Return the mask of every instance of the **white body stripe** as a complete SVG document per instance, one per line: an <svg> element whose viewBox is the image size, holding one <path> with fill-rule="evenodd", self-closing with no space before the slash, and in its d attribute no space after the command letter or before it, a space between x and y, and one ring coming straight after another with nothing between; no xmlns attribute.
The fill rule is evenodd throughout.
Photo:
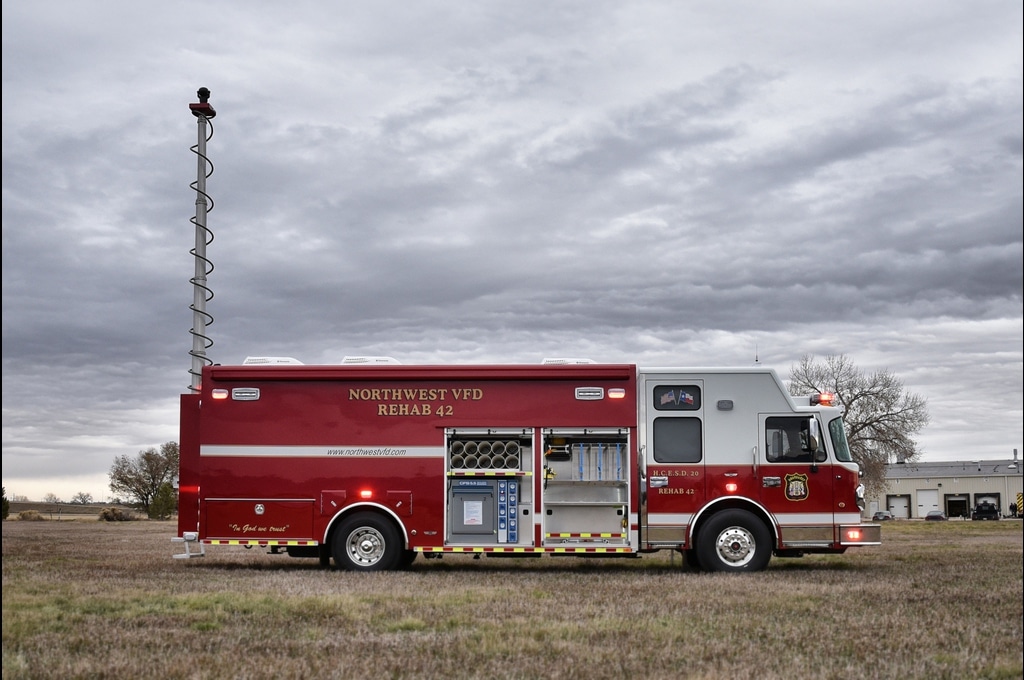
<svg viewBox="0 0 1024 680"><path fill-rule="evenodd" d="M798 513L776 512L774 517L779 526L795 526L818 525L826 524L830 525L834 523L832 513Z"/></svg>
<svg viewBox="0 0 1024 680"><path fill-rule="evenodd" d="M833 515L829 513L798 513L776 512L771 514L780 526L799 526L829 524L859 524L861 520L859 513L846 513ZM694 514L684 513L651 513L649 517L650 526L654 527L665 526L676 526L687 525L693 521Z"/></svg>
<svg viewBox="0 0 1024 680"><path fill-rule="evenodd" d="M651 513L648 518L651 526L675 526L686 525L690 523L694 516L692 513Z"/></svg>
<svg viewBox="0 0 1024 680"><path fill-rule="evenodd" d="M286 458L444 458L445 452L443 447L362 446L227 446L205 445L200 447L200 455L206 457L263 457Z"/></svg>

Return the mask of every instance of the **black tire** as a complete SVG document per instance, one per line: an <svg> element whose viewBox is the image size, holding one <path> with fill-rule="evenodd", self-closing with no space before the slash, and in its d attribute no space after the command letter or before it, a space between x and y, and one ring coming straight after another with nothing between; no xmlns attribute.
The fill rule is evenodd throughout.
<svg viewBox="0 0 1024 680"><path fill-rule="evenodd" d="M766 526L756 516L744 510L731 509L722 511L712 516L700 530L696 543L696 556L702 569L709 571L733 573L762 571L767 565L772 553L771 534Z"/></svg>
<svg viewBox="0 0 1024 680"><path fill-rule="evenodd" d="M403 550L402 554L399 561L399 569L405 569L411 566L415 560L418 554L415 550Z"/></svg>
<svg viewBox="0 0 1024 680"><path fill-rule="evenodd" d="M696 572L703 571L695 549L682 550L684 562L689 569Z"/></svg>
<svg viewBox="0 0 1024 680"><path fill-rule="evenodd" d="M379 571L396 569L404 551L404 547L399 537L399 532L391 521L373 513L359 513L343 520L332 539L332 553L336 566L353 571Z"/></svg>

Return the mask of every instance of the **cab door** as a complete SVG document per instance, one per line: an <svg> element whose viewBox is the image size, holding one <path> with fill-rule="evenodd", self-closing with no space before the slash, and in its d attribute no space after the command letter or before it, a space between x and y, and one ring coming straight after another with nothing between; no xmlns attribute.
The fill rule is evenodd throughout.
<svg viewBox="0 0 1024 680"><path fill-rule="evenodd" d="M781 548L821 547L831 545L835 540L833 470L822 435L821 425L814 414L760 414L761 458L758 470L762 503L776 519L779 527Z"/></svg>
<svg viewBox="0 0 1024 680"><path fill-rule="evenodd" d="M703 403L704 385L702 380L682 380L677 376L644 375L640 389L644 390L642 421L644 439L640 455L642 468L645 474L640 509L641 540L650 547L686 547L687 533L696 513L704 504L706 497L704 410Z"/></svg>

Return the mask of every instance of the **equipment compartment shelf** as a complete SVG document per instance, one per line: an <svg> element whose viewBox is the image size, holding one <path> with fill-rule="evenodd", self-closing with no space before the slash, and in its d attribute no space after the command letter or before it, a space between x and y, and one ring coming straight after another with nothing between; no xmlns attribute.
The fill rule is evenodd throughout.
<svg viewBox="0 0 1024 680"><path fill-rule="evenodd" d="M628 503L628 489L625 482L600 482L558 481L548 480L544 490L544 501L546 505L623 505Z"/></svg>

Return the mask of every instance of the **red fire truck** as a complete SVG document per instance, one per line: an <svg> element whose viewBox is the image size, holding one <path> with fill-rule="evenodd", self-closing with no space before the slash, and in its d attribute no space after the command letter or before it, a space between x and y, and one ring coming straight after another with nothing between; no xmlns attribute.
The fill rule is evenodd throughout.
<svg viewBox="0 0 1024 680"><path fill-rule="evenodd" d="M880 525L862 523L863 489L845 437L842 414L827 394L792 398L774 371L763 368L654 368L561 361L530 365L403 366L377 359L315 366L278 358L263 358L236 365L204 366L198 389L181 396L178 542L184 542L184 557L204 555L208 545L254 546L359 571L407 568L420 553L430 559L453 553L493 556L636 556L664 549L680 551L692 568L736 573L764 569L772 556L844 552L848 547L880 544Z"/></svg>

